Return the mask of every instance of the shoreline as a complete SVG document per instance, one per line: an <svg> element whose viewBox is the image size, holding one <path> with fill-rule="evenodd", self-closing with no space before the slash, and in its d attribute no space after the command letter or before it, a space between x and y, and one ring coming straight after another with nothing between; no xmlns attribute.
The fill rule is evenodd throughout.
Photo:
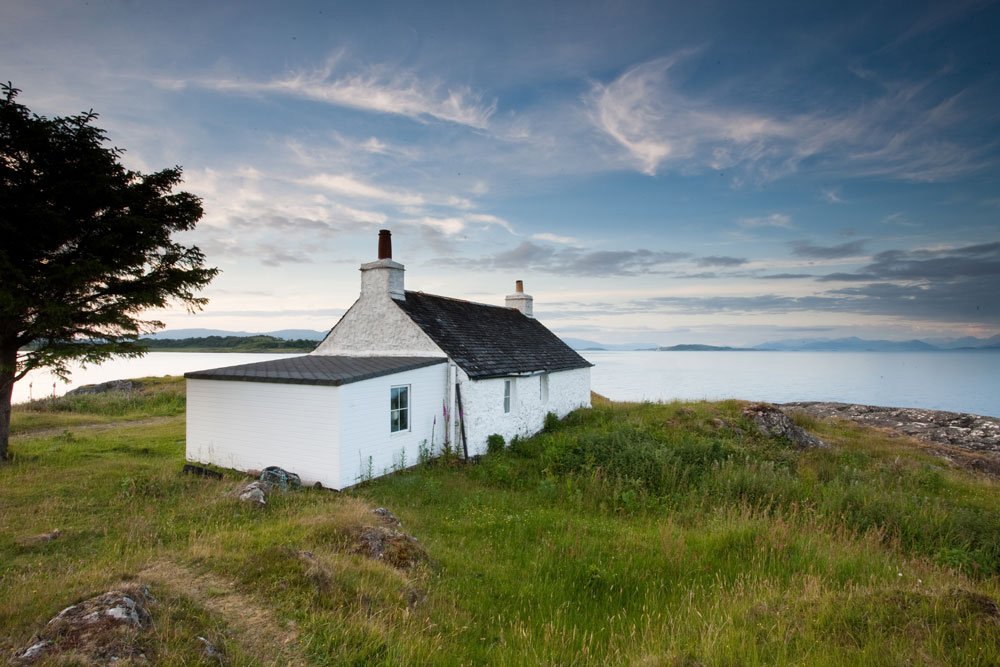
<svg viewBox="0 0 1000 667"><path fill-rule="evenodd" d="M905 408L834 402L804 401L781 403L777 406L790 413L802 413L817 419L839 419L909 437L921 442L929 451L962 467L1000 476L1000 418L967 413L917 408Z"/></svg>

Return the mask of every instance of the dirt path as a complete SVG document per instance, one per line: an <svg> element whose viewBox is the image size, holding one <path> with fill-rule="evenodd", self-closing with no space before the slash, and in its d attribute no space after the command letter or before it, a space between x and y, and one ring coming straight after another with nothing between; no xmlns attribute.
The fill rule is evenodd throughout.
<svg viewBox="0 0 1000 667"><path fill-rule="evenodd" d="M124 427L159 425L180 419L183 420L184 415L175 415L173 416L151 417L132 420L125 419L121 420L99 423L67 424L62 426L11 432L11 439L13 440L55 436L70 431L102 432Z"/></svg>
<svg viewBox="0 0 1000 667"><path fill-rule="evenodd" d="M190 598L213 614L222 618L228 627L236 632L240 643L262 664L279 665L306 665L308 661L301 655L297 642L297 631L293 628L283 627L268 609L257 600L238 591L234 582L213 573L199 572L171 561L158 561L139 573L139 580L167 588L174 594Z"/></svg>

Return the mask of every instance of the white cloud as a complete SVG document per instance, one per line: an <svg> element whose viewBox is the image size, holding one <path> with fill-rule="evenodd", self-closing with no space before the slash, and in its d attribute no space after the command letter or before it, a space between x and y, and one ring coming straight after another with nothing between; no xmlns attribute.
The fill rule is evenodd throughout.
<svg viewBox="0 0 1000 667"><path fill-rule="evenodd" d="M467 86L446 86L441 83L421 80L415 73L378 65L368 66L361 73L339 74L337 70L341 58L339 54L332 57L322 66L310 71L293 72L283 77L265 81L255 81L239 78L194 80L191 84L222 92L276 94L287 95L354 109L399 115L417 119L432 118L480 129L486 128L490 118L496 110L496 100L486 102L482 94L474 92ZM162 81L160 86L172 88L185 85L176 81Z"/></svg>
<svg viewBox="0 0 1000 667"><path fill-rule="evenodd" d="M739 226L747 228L772 227L790 229L794 227L790 216L782 213L774 213L765 216L741 218L736 221Z"/></svg>
<svg viewBox="0 0 1000 667"><path fill-rule="evenodd" d="M545 232L547 233L538 233L532 235L532 239L567 245L578 245L580 244L579 240L573 237L559 235Z"/></svg>
<svg viewBox="0 0 1000 667"><path fill-rule="evenodd" d="M595 85L591 97L594 123L624 147L638 164L641 172L654 175L663 162L685 160L703 152L706 144L713 145L705 157L712 168L726 168L759 150L759 142L787 136L791 130L782 123L764 116L725 110L710 103L686 96L673 88L667 74L682 59L690 56L692 52L683 52L672 57L653 60L633 67L607 85Z"/></svg>
<svg viewBox="0 0 1000 667"><path fill-rule="evenodd" d="M348 175L321 173L307 178L300 181L301 184L317 187L354 199L371 200L402 206L421 206L425 201L423 196L415 193L400 191L388 190L360 180Z"/></svg>
<svg viewBox="0 0 1000 667"><path fill-rule="evenodd" d="M821 190L821 195L823 200L830 204L837 204L845 202L840 193L839 188L825 188Z"/></svg>

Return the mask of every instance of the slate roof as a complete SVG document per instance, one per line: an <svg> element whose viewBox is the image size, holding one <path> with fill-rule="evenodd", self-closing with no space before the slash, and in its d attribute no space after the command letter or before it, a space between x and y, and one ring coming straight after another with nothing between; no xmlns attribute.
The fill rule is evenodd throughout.
<svg viewBox="0 0 1000 667"><path fill-rule="evenodd" d="M374 378L398 372L416 369L445 362L445 358L425 357L364 357L306 355L288 358L185 373L185 378L214 380L337 386Z"/></svg>
<svg viewBox="0 0 1000 667"><path fill-rule="evenodd" d="M550 372L589 367L593 365L571 348L539 322L515 309L477 303L417 292L406 291L404 300L393 300L428 336L472 378L481 379L541 371Z"/></svg>

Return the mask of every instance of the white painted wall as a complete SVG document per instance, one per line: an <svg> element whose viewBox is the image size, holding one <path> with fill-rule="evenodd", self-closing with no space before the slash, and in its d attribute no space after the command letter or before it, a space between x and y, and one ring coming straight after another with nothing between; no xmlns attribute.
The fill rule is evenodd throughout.
<svg viewBox="0 0 1000 667"><path fill-rule="evenodd" d="M189 461L212 464L239 470L260 470L268 466L279 466L299 475L306 484L318 482L337 489L341 476L338 454L341 434L339 404L341 387L187 379L187 423L186 456Z"/></svg>
<svg viewBox="0 0 1000 667"><path fill-rule="evenodd" d="M445 436L445 425L441 409L447 397L447 362L341 386L341 457L340 476L336 488L341 488L358 483L367 474L369 457L374 477L403 465L407 467L417 464L420 445L425 441L435 454L440 452ZM390 432L390 388L398 385L410 385L410 431L394 434Z"/></svg>
<svg viewBox="0 0 1000 667"><path fill-rule="evenodd" d="M378 356L447 356L393 301L386 293L372 293L363 295L344 315L328 335L311 354L320 355Z"/></svg>
<svg viewBox="0 0 1000 667"><path fill-rule="evenodd" d="M577 408L590 406L590 367L548 374L548 400L544 402L540 392L540 376L506 378L514 381L511 410L508 415L503 412L504 378L471 381L463 371L459 370L464 415L470 455L485 453L487 436L496 433L502 435L508 444L513 436L527 437L541 430L547 413L552 412L561 418Z"/></svg>

